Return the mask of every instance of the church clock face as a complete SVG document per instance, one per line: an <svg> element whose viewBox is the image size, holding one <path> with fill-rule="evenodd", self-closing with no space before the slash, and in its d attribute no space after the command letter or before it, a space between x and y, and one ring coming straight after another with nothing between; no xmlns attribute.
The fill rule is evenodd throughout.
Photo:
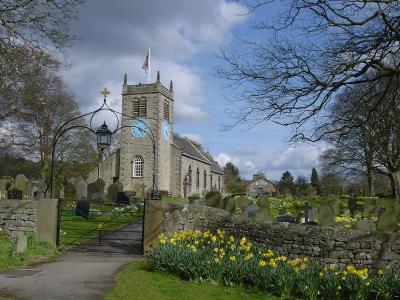
<svg viewBox="0 0 400 300"><path fill-rule="evenodd" d="M142 119L136 119L131 122L131 135L137 138L142 138L146 136L146 132L148 131L148 126L146 121Z"/></svg>
<svg viewBox="0 0 400 300"><path fill-rule="evenodd" d="M167 121L164 120L163 123L162 128L162 132L164 139L168 140L170 135L169 125Z"/></svg>

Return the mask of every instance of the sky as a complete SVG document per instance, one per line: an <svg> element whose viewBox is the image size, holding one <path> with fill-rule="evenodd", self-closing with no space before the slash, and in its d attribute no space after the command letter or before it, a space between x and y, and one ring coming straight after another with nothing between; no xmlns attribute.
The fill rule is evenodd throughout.
<svg viewBox="0 0 400 300"><path fill-rule="evenodd" d="M148 0L144 1L132 0L90 0L81 7L78 20L71 25L77 39L66 54L71 66L61 74L76 95L82 112L87 112L101 105L102 101L100 91L105 87L111 91L109 101L112 107L120 111L123 76L127 72L128 84L147 83L147 75L142 68L148 48L151 48L151 82L156 80L156 70L160 71L162 83L169 88L169 81L173 79L175 98L174 106L175 114L174 131L201 143L223 167L229 160L239 168L242 177L249 178L256 172L263 171L269 179L278 180L284 171L289 170L296 176L303 175L309 178L313 167L318 167L318 154L322 150L321 146L308 144L296 145L287 142L290 137L291 129L268 122L249 129L245 126L239 126L226 132L223 126L232 124L233 120L227 112L231 105L228 100L231 92L227 86L227 82L215 76L214 68L224 63L215 56L221 49L232 50L237 46L237 40L243 37L261 39L268 33L256 31L251 27L259 20L273 20L278 17L279 7L273 5L249 15L247 7L242 2L223 0ZM98 116L106 119L110 116Z"/></svg>

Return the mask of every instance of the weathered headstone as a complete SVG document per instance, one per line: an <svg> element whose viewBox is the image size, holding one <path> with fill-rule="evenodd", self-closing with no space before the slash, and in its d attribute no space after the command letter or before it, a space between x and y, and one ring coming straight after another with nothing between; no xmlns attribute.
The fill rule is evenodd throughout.
<svg viewBox="0 0 400 300"><path fill-rule="evenodd" d="M75 186L70 182L68 180L64 187L64 199L76 200L75 199L76 195L76 191Z"/></svg>
<svg viewBox="0 0 400 300"><path fill-rule="evenodd" d="M259 210L259 207L253 204L248 205L245 209L246 214L247 213L248 218L256 218L256 215Z"/></svg>
<svg viewBox="0 0 400 300"><path fill-rule="evenodd" d="M23 193L22 191L15 188L12 188L8 190L7 195L7 199L9 199L22 200L23 198Z"/></svg>
<svg viewBox="0 0 400 300"><path fill-rule="evenodd" d="M391 207L387 207L384 212L378 216L377 222L376 225L376 229L377 231L381 231L396 232L398 229L398 220L397 215L393 212L393 208Z"/></svg>
<svg viewBox="0 0 400 300"><path fill-rule="evenodd" d="M115 200L116 204L121 205L129 205L130 203L129 195L122 191L118 192L117 191L117 195Z"/></svg>
<svg viewBox="0 0 400 300"><path fill-rule="evenodd" d="M25 236L26 235L21 233L17 235L17 242L15 246L15 255L21 254L22 253L26 251L28 245L27 242L27 237Z"/></svg>
<svg viewBox="0 0 400 300"><path fill-rule="evenodd" d="M103 179L99 178L94 182L89 184L87 188L87 199L95 202L102 203L104 202L104 187L105 183Z"/></svg>
<svg viewBox="0 0 400 300"><path fill-rule="evenodd" d="M307 203L306 201L304 205L299 207L304 213L304 219L303 223L308 223L309 221L309 213L311 208L312 210L312 207L308 205L308 201Z"/></svg>
<svg viewBox="0 0 400 300"><path fill-rule="evenodd" d="M334 211L331 205L328 204L323 206L318 209L318 222L320 227L332 227L334 224L334 215L335 217Z"/></svg>
<svg viewBox="0 0 400 300"><path fill-rule="evenodd" d="M326 204L331 208L333 215L333 217L338 216L340 212L340 201L337 199L335 199L330 201Z"/></svg>
<svg viewBox="0 0 400 300"><path fill-rule="evenodd" d="M286 213L286 208L279 208L278 214L279 216L287 214Z"/></svg>
<svg viewBox="0 0 400 300"><path fill-rule="evenodd" d="M370 233L376 230L376 226L374 222L371 220L364 220L362 219L357 221L357 228L361 231L366 233Z"/></svg>
<svg viewBox="0 0 400 300"><path fill-rule="evenodd" d="M29 181L25 176L24 174L18 174L15 178L14 187L17 189L21 191L23 196L27 196L28 194L28 189Z"/></svg>
<svg viewBox="0 0 400 300"><path fill-rule="evenodd" d="M79 199L85 199L87 196L88 185L87 184L85 180L84 181L82 177L79 177L76 182L75 187L76 193L76 197Z"/></svg>
<svg viewBox="0 0 400 300"><path fill-rule="evenodd" d="M288 214L283 214L285 215L281 215L277 217L277 221L279 222L296 223L296 217Z"/></svg>
<svg viewBox="0 0 400 300"><path fill-rule="evenodd" d="M257 222L264 223L262 224L269 223L272 221L270 209L270 204L268 200L264 198L265 199L259 199L258 203L259 207L259 211L256 214L256 218Z"/></svg>
<svg viewBox="0 0 400 300"><path fill-rule="evenodd" d="M318 220L318 209L313 207L309 210L309 220L310 222L314 222Z"/></svg>
<svg viewBox="0 0 400 300"><path fill-rule="evenodd" d="M111 184L110 184L107 189L107 195L109 200L113 202L117 202L117 198L118 194L119 193L123 191L123 187L122 184L115 182ZM129 202L129 197L128 200Z"/></svg>

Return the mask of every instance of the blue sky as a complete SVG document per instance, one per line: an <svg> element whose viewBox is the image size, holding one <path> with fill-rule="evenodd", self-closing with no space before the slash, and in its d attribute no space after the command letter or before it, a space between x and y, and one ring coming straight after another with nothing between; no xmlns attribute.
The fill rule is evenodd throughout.
<svg viewBox="0 0 400 300"><path fill-rule="evenodd" d="M90 0L81 8L79 20L72 25L77 40L68 52L68 59L72 63L70 68L63 73L63 77L75 93L80 104L81 110L85 112L98 106L102 100L99 92L104 86L111 90L110 100L113 107L120 110L121 98L121 86L124 72L128 74L128 85L146 81L147 76L141 68L148 48L151 48L152 80L155 80L156 70L160 70L162 83L169 87L169 80L174 80L175 100L175 131L201 142L221 164L231 161L239 167L242 176L248 178L258 170L265 172L268 178L278 180L283 172L288 169L295 175L301 174L309 177L312 167L318 167L318 154L321 149L315 145L293 145L286 142L290 136L290 129L269 122L261 124L251 129L241 126L228 131L223 131L223 125L230 125L233 121L225 111L231 106L224 97L229 97L230 91L223 80L217 79L213 73L214 68L222 63L214 55L221 48L232 50L237 45L236 40L242 37L258 39L265 39L269 33L255 30L250 27L259 20L266 20L271 22L278 17L279 6L269 6L252 14L246 14L247 7L241 2L222 0L174 0L126 1Z"/></svg>

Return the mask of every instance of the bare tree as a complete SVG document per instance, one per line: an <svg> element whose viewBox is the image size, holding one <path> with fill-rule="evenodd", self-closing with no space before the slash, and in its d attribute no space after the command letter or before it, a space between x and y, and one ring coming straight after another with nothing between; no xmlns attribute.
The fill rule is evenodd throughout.
<svg viewBox="0 0 400 300"><path fill-rule="evenodd" d="M60 64L53 57L63 51L70 43L73 39L69 25L71 21L77 17L77 9L85 0L23 0L19 1L11 0L0 1L0 122L11 116L19 114L22 104L19 97L19 92L27 80L39 70L44 68L51 69L56 69Z"/></svg>
<svg viewBox="0 0 400 300"><path fill-rule="evenodd" d="M287 126L293 126L294 131L292 141L304 140L319 141L328 132L324 128L329 119L324 113L326 108L343 89L367 82L374 84L382 78L387 78L386 83L400 75L400 60L393 61L392 57L400 54L400 2L396 0L288 0L283 2L287 4L274 26L263 21L254 27L273 36L265 41L242 39L238 50L231 54L222 50L220 56L225 64L217 69L217 74L228 81L233 92L232 101L237 103L236 109L231 111L235 118L235 123L228 128L244 122L250 126L269 120ZM275 0L250 2L251 13L268 7ZM386 89L373 96L377 99L376 105L385 105L386 97ZM361 107L372 98L362 98L358 105ZM370 77L362 76L370 73L375 75Z"/></svg>
<svg viewBox="0 0 400 300"><path fill-rule="evenodd" d="M12 149L27 158L36 161L40 161L45 178L51 156L53 139L57 131L63 123L79 115L78 105L73 95L66 87L62 80L53 73L39 73L34 77L25 85L20 97L23 104L20 113L9 120L7 129L1 133L3 141L9 141ZM91 139L88 131L77 129L65 133L59 141L56 149L55 156L56 162L77 162L82 163L95 160L96 155L91 144ZM74 125L84 125L76 122Z"/></svg>

